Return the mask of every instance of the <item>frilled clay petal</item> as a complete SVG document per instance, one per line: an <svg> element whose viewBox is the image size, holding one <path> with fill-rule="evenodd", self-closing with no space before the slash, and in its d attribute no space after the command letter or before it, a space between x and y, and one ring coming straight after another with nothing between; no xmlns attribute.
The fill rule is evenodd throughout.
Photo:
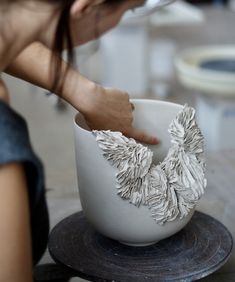
<svg viewBox="0 0 235 282"><path fill-rule="evenodd" d="M155 166L152 162L153 153L146 147L138 143L133 139L128 138L124 136L119 132L103 131L93 131L99 146L102 150L104 156L112 165L118 169L116 176L118 194L124 199L137 206L144 205L148 205L152 215L156 222L160 224L174 220L178 217L182 218L188 215L191 210L196 204L203 194L206 186L205 171L203 136L196 123L195 116L195 110L185 105L170 125L168 130L171 136L172 146L163 162Z"/></svg>
<svg viewBox="0 0 235 282"><path fill-rule="evenodd" d="M137 143L134 139L124 137L120 132L102 131L92 131L95 135L99 146L103 151L104 156L112 165L118 169L116 176L118 193L124 200L128 199L133 204L137 206L146 203L146 195L148 195L148 191L145 190L148 189L148 182L146 177L152 164L152 159L153 153L146 147L142 145Z"/></svg>

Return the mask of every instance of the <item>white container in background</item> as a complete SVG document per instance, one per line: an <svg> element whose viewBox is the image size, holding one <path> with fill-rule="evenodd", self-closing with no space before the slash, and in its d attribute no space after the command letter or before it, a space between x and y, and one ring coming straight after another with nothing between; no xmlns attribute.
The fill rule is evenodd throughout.
<svg viewBox="0 0 235 282"><path fill-rule="evenodd" d="M102 84L106 86L118 88L127 91L132 98L144 97L145 94L149 86L149 43L147 25L144 20L142 24L121 25L101 38L101 46L102 70L103 75Z"/></svg>
<svg viewBox="0 0 235 282"><path fill-rule="evenodd" d="M229 4L228 2L229 9L235 12L235 0L229 0Z"/></svg>
<svg viewBox="0 0 235 282"><path fill-rule="evenodd" d="M216 46L205 46L193 48L185 51L176 57L176 67L179 79L184 86L192 91L192 94L197 94L197 113L198 123L204 134L206 143L207 150L235 149L235 73L233 69L234 67L235 55L235 45L220 45ZM201 66L205 63L215 64L213 68L207 68ZM225 67L218 68L218 64L222 62Z"/></svg>
<svg viewBox="0 0 235 282"><path fill-rule="evenodd" d="M206 150L212 150L235 149L235 99L217 99L202 95L197 99L197 119L206 141Z"/></svg>

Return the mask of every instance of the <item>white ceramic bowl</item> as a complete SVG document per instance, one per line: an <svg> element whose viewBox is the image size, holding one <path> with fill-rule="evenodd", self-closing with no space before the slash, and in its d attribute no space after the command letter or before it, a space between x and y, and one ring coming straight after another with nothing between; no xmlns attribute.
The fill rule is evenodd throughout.
<svg viewBox="0 0 235 282"><path fill-rule="evenodd" d="M228 45L222 46L214 46L196 47L185 51L176 57L175 63L178 75L180 80L183 85L189 89L196 90L211 96L216 97L216 96L223 97L234 97L235 93L235 74L231 72L208 70L210 69L204 69L200 67L200 64L205 61L219 59L226 60L235 59L235 45Z"/></svg>
<svg viewBox="0 0 235 282"><path fill-rule="evenodd" d="M157 224L152 217L148 207L144 206L137 207L122 199L117 193L115 175L117 171L108 162L103 156L101 151L97 144L95 138L87 126L82 116L78 114L75 119L75 144L78 181L80 196L82 207L86 217L96 230L106 236L119 241L128 245L141 246L149 245L172 235L182 229L192 217L194 209L189 215L182 219L178 218L172 222L168 222L163 225ZM181 105L171 103L152 100L132 100L135 105L134 118L134 126L150 134L155 135L161 140L161 145L157 146L149 146L154 154L154 163L156 164L165 158L171 145L168 130L169 124L175 117L178 112L182 109Z"/></svg>

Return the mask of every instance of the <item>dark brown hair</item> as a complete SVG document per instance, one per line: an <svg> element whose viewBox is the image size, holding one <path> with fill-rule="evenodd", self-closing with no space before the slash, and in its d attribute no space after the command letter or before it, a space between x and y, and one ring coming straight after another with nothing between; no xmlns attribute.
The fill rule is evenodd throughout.
<svg viewBox="0 0 235 282"><path fill-rule="evenodd" d="M61 12L57 27L56 29L54 41L52 49L53 52L51 60L51 65L52 85L51 92L61 92L63 89L63 83L64 79L60 79L65 77L69 67L74 61L73 43L70 28L70 11L71 7L75 0L52 0L52 2L61 2L61 6L60 8ZM67 51L67 57L68 65L66 71L62 70L62 63L61 59L62 51L66 49Z"/></svg>
<svg viewBox="0 0 235 282"><path fill-rule="evenodd" d="M56 31L55 36L53 47L53 53L51 63L52 86L51 91L52 92L62 93L63 87L63 83L70 65L74 64L75 58L73 50L73 45L71 33L70 28L70 11L71 7L75 0L49 0L55 3L60 4L61 13L60 17ZM62 63L60 59L62 52L66 49L67 51L67 59L68 65L66 70L62 70ZM113 6L118 5L126 0L106 0L105 3ZM100 31L96 30L95 32L98 36L99 32ZM97 22L99 19L99 14L97 14Z"/></svg>

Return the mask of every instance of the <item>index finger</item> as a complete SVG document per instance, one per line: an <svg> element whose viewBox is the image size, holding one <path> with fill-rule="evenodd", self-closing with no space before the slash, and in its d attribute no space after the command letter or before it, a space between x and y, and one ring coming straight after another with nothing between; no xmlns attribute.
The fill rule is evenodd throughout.
<svg viewBox="0 0 235 282"><path fill-rule="evenodd" d="M160 143L160 141L157 137L153 136L150 135L141 130L139 130L135 128L131 128L130 130L125 133L126 136L132 138L133 138L138 141L147 144L152 145L156 145Z"/></svg>

